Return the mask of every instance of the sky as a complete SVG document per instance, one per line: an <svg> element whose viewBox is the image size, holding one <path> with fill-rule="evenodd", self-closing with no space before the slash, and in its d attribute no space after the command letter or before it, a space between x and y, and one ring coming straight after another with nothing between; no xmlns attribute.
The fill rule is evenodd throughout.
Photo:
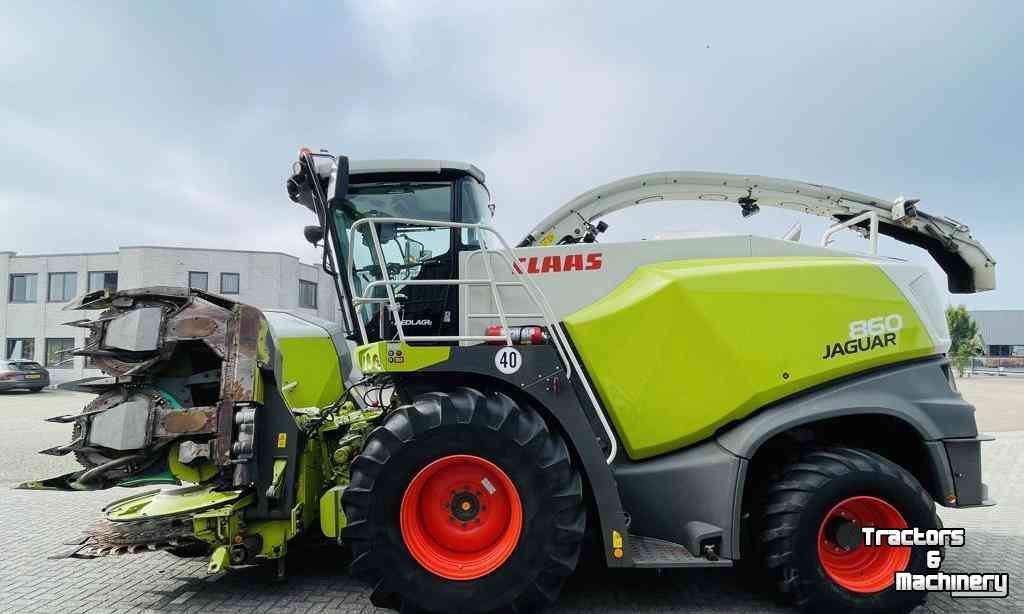
<svg viewBox="0 0 1024 614"><path fill-rule="evenodd" d="M1020 50L1024 3L847 2L840 10L831 3L628 2L549 2L503 6L477 2L279 2L242 8L242 3L31 3L18 0L0 5L0 250L29 254L112 250L126 244L284 251L316 263L317 253L301 236L312 215L289 202L283 188L298 146L322 147L355 159L420 157L469 161L484 169L497 207L494 224L513 242L559 205L595 186L641 172L699 170L766 175L815 182L886 198L917 197L923 210L964 221L998 261L996 291L948 298L973 308L1024 308L1024 224L1021 220L1024 160L1024 53ZM827 221L768 210L742 221L734 205L658 203L612 215L607 240L638 239L668 232L733 231L779 236L796 220L804 222L803 241L817 241ZM942 276L924 252L883 239L880 253L922 262ZM840 247L865 250L864 242L848 232Z"/></svg>

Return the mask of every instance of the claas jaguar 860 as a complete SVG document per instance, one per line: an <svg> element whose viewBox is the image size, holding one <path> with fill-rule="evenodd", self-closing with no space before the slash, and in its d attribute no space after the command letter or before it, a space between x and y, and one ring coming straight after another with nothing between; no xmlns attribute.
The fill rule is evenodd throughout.
<svg viewBox="0 0 1024 614"><path fill-rule="evenodd" d="M490 221L494 210L483 172L471 164L434 160L349 161L347 157L302 149L286 184L288 196L313 214L304 236L319 247L343 309L337 323L294 312L265 310L197 289L157 287L86 293L68 306L95 314L70 324L90 330L77 354L87 356L106 374L69 385L97 396L84 409L50 419L71 426L71 439L43 453L75 456L81 469L22 487L74 491L133 487L141 492L110 503L72 550L80 558L157 550L209 558L210 573L276 560L280 573L300 534L334 541L351 553L351 571L371 583L373 604L411 611L452 612L532 611L552 603L583 555L613 568L748 567L807 610L906 611L924 599L924 593L895 591L894 573L926 569L924 548L862 545L860 527L938 527L935 504L955 508L989 505L973 408L958 394L947 357L950 341L940 292L927 267L878 255L880 235L921 248L939 265L953 294L994 289L995 261L961 222L926 213L917 199L888 200L800 181L721 173L665 172L631 177L592 189L555 210L520 241L509 243ZM828 218L832 224L818 243L800 242L798 228L779 239L745 234L698 235L628 242L603 241L607 214L659 200L735 207L744 218L770 206ZM849 230L867 239L863 253L831 248L833 235Z"/></svg>

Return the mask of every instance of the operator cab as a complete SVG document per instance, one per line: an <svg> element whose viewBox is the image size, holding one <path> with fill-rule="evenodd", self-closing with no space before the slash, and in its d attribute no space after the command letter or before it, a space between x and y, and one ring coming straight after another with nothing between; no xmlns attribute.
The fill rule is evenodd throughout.
<svg viewBox="0 0 1024 614"><path fill-rule="evenodd" d="M491 215L490 200L483 172L471 164L436 160L375 160L349 162L346 197L330 199L325 216L339 261L338 266L343 292L351 297L387 298L387 289L382 285L368 286L383 278L368 224L357 225L354 242L350 231L354 223L365 218L404 218L412 220L476 223L488 221ZM375 224L388 278L401 281L458 279L458 252L479 249L480 243L475 230L433 227L397 223ZM458 334L458 287L453 285L426 285L404 284L393 287L400 306L403 330L407 336L450 336ZM357 307L351 307L351 302L341 297L343 305L360 311L370 341L395 338L397 331L386 306L380 303L365 303ZM348 287L349 254L352 258L352 288Z"/></svg>

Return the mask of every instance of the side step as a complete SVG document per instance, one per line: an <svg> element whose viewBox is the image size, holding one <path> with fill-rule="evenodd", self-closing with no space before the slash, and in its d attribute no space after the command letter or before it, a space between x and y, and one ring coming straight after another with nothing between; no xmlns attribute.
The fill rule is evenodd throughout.
<svg viewBox="0 0 1024 614"><path fill-rule="evenodd" d="M646 568L732 567L733 562L727 559L711 560L694 556L682 545L654 538L644 537L630 534L628 538L633 561L635 567Z"/></svg>

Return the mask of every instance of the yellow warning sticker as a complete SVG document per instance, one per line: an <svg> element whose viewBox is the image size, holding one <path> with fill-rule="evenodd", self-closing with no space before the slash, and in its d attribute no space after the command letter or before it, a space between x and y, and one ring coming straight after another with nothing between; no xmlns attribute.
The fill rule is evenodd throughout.
<svg viewBox="0 0 1024 614"><path fill-rule="evenodd" d="M554 232L550 232L542 238L540 242L542 246L548 246L554 244L556 239Z"/></svg>
<svg viewBox="0 0 1024 614"><path fill-rule="evenodd" d="M617 531L612 530L612 544L613 548L618 549L622 549L623 545L622 535Z"/></svg>
<svg viewBox="0 0 1024 614"><path fill-rule="evenodd" d="M283 432L278 434L277 443L277 448L285 448L287 444L287 434Z"/></svg>

